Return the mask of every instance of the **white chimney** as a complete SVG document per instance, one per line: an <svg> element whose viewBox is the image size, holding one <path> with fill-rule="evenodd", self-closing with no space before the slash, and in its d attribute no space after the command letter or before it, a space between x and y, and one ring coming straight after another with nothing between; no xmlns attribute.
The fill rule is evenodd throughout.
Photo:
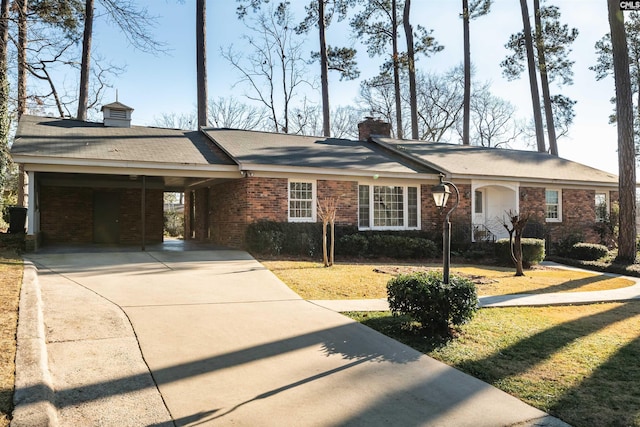
<svg viewBox="0 0 640 427"><path fill-rule="evenodd" d="M117 101L112 103L102 106L101 110L103 113L103 122L105 127L131 127L131 115L133 108L127 106Z"/></svg>

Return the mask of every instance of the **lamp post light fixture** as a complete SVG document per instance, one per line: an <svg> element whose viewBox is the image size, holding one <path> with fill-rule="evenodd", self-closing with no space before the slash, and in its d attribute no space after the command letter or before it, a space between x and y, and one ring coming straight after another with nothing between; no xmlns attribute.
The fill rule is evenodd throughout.
<svg viewBox="0 0 640 427"><path fill-rule="evenodd" d="M443 225L443 280L444 284L449 284L450 256L451 228L451 224L449 219L451 214L458 206L460 197L458 187L450 181L444 181L445 175L440 173L440 183L432 188L432 192L435 204L439 208L445 208L451 192L450 187L452 187L455 191L456 198L455 203L446 215Z"/></svg>

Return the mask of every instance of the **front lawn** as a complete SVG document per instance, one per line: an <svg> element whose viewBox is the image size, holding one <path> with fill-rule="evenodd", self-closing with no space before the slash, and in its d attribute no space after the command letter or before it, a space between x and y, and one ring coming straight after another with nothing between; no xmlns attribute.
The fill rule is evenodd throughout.
<svg viewBox="0 0 640 427"><path fill-rule="evenodd" d="M386 298L386 285L390 278L399 273L416 271L422 269L441 269L441 265L369 263L340 263L328 268L323 267L322 263L307 261L284 261L262 260L263 264L304 299L353 299ZM476 284L479 296L527 293L576 292L612 289L629 286L635 282L624 278L612 277L603 274L541 267L526 271L526 277L515 277L513 268L485 266L461 265L452 267L451 273L467 276Z"/></svg>

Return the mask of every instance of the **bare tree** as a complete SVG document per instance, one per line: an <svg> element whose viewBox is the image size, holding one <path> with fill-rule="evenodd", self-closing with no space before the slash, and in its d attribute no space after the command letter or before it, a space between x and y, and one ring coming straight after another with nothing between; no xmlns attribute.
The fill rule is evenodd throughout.
<svg viewBox="0 0 640 427"><path fill-rule="evenodd" d="M335 221L338 208L338 201L334 196L329 198L326 198L318 202L318 213L323 225L323 263L324 267L328 267L334 265L335 234ZM331 244L328 258L327 239L327 227L329 224L331 233L330 240Z"/></svg>
<svg viewBox="0 0 640 427"><path fill-rule="evenodd" d="M527 222L530 218L530 214L519 214L518 212L508 211L507 215L510 221L510 225L505 222L503 224L509 235L510 255L516 267L516 271L515 276L525 276L524 272L522 248L522 234Z"/></svg>
<svg viewBox="0 0 640 427"><path fill-rule="evenodd" d="M619 204L620 208L619 223L618 253L617 260L621 262L632 263L636 261L636 239L637 235L636 222L636 208L635 199L636 193L635 152L633 132L633 108L629 67L629 60L625 27L623 14L617 0L608 0L608 16L610 29L616 97L616 108L618 139L619 182Z"/></svg>
<svg viewBox="0 0 640 427"><path fill-rule="evenodd" d="M453 69L442 75L427 73L418 75L418 105L421 139L436 142L444 141L447 134L455 128L462 114L463 80L460 67Z"/></svg>
<svg viewBox="0 0 640 427"><path fill-rule="evenodd" d="M189 113L177 113L173 112L171 113L162 113L158 116L154 117L153 126L164 128L188 130L197 130L197 112Z"/></svg>
<svg viewBox="0 0 640 427"><path fill-rule="evenodd" d="M524 130L524 126L520 123L516 116L516 109L514 105L507 101L491 94L488 83L474 92L470 105L470 135L473 136L474 144L486 147L497 147L509 148L511 144L518 140ZM457 130L462 139L464 131L459 126Z"/></svg>
<svg viewBox="0 0 640 427"><path fill-rule="evenodd" d="M268 114L266 110L255 106L240 102L236 98L232 98L218 97L220 98L209 100L208 104L210 121L211 125L220 128L228 128L254 130L262 130L266 128L266 123L268 119Z"/></svg>
<svg viewBox="0 0 640 427"><path fill-rule="evenodd" d="M306 78L305 62L301 55L302 40L295 40L292 19L288 4L282 2L277 8L257 14L251 21L244 23L252 34L243 36L251 50L246 57L231 47L221 52L222 56L239 72L241 77L238 83L244 83L251 90L244 96L263 105L269 112L269 118L275 131L289 134L290 118L294 100L299 94L299 86L304 85L313 86Z"/></svg>

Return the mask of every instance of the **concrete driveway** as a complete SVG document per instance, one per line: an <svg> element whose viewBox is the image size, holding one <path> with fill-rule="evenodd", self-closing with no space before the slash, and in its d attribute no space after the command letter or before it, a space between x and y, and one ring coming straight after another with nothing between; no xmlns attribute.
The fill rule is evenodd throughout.
<svg viewBox="0 0 640 427"><path fill-rule="evenodd" d="M562 425L560 421L490 386L430 358L330 310L301 299L246 252L222 249L187 251L76 252L31 254L28 258L37 268L35 279L25 281L20 315L41 307L42 336L24 330L38 327L38 321L20 325L15 426L29 424L48 398L51 424L65 426L156 426L235 425L258 426L464 426ZM41 339L44 359L35 364L23 354ZM34 398L38 385L44 384L44 397Z"/></svg>

